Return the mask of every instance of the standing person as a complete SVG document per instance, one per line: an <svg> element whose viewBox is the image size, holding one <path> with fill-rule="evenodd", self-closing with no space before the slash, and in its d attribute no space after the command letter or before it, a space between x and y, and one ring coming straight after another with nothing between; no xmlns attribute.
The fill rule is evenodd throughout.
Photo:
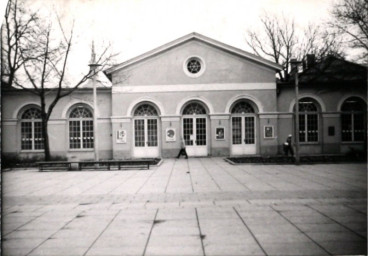
<svg viewBox="0 0 368 256"><path fill-rule="evenodd" d="M181 155L184 155L187 160L188 158L188 157L185 146L185 142L182 136L181 138L181 148L177 157L178 158L180 158Z"/></svg>
<svg viewBox="0 0 368 256"><path fill-rule="evenodd" d="M289 134L287 139L283 146L284 152L287 157L290 150L291 156L295 155L294 154L292 146L292 136L293 135Z"/></svg>

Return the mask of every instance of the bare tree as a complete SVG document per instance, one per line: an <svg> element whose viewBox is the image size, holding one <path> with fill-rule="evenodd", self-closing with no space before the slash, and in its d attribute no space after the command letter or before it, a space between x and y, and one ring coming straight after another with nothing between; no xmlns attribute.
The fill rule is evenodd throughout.
<svg viewBox="0 0 368 256"><path fill-rule="evenodd" d="M288 80L288 74L287 70L289 65L296 42L295 33L295 25L294 20L290 20L285 17L281 20L278 19L274 16L269 15L265 14L264 16L260 18L264 30L261 32L257 31L257 32L249 30L248 33L248 38L246 38L246 41L256 55L267 58L268 59L274 61L274 62L283 66L283 70L278 73L280 80L284 81Z"/></svg>
<svg viewBox="0 0 368 256"><path fill-rule="evenodd" d="M38 18L36 12L31 13L27 12L22 1L14 0L9 0L6 7L3 25L1 28L1 80L11 86L16 78L16 74L26 60L22 58L20 49L24 47L27 42L29 37L35 33L34 28Z"/></svg>
<svg viewBox="0 0 368 256"><path fill-rule="evenodd" d="M303 36L300 36L297 43L293 57L299 60L304 60L307 55L314 55L317 62L323 60L327 56L334 56L340 58L345 58L344 53L342 50L342 43L340 39L335 37L336 36L328 31L320 25L313 25L309 24L307 28L303 30Z"/></svg>
<svg viewBox="0 0 368 256"><path fill-rule="evenodd" d="M106 47L99 56L94 55L94 59L93 68L91 68L75 82L71 84L65 78L73 41L74 24L67 35L64 30L58 17L60 31L59 36L54 34L55 30L50 23L46 27L39 21L34 28L35 33L29 36L27 43L24 48L19 49L24 62L22 66L26 79L23 83L18 81L16 84L23 89L38 96L40 100L42 124L42 129L44 144L45 160L51 160L48 131L48 122L52 112L59 100L71 94L76 90L84 83L106 67L113 56L109 52L109 47Z"/></svg>
<svg viewBox="0 0 368 256"><path fill-rule="evenodd" d="M336 29L336 35L343 35L347 36L347 42L348 46L353 48L362 50L363 52L361 57L366 63L368 56L368 0L344 0L337 3L332 10L332 14L335 19L329 24Z"/></svg>
<svg viewBox="0 0 368 256"><path fill-rule="evenodd" d="M328 55L342 56L342 53L340 49L340 42L324 30L319 26L310 25L305 29L301 31L297 31L294 20L293 18L287 18L284 16L280 18L265 13L260 19L264 30L256 31L248 30L248 38L246 38L246 42L251 48L255 54L275 62L283 67L282 71L278 72L278 78L283 82L287 82L290 77L290 60L293 59L303 60L307 54L311 54L315 55L315 61L319 60Z"/></svg>

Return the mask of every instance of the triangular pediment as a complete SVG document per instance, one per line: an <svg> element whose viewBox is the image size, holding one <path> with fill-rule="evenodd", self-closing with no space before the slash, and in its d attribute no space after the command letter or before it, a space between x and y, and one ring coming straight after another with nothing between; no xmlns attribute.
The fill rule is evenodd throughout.
<svg viewBox="0 0 368 256"><path fill-rule="evenodd" d="M114 66L110 68L105 71L106 74L110 74L118 70L122 69L140 62L163 53L164 52L179 46L188 42L196 40L222 50L244 58L264 66L268 67L277 71L282 70L281 66L275 63L250 53L215 40L195 32L189 34L154 49L143 54L128 60L120 64Z"/></svg>
<svg viewBox="0 0 368 256"><path fill-rule="evenodd" d="M279 65L244 51L217 41L196 33L192 33L120 64L116 65L105 71L105 72L111 79L114 86L133 85L162 85L185 84L205 84L228 83L271 83L275 82L275 73L282 69ZM196 67L200 66L199 69L193 72L188 67L192 64Z"/></svg>

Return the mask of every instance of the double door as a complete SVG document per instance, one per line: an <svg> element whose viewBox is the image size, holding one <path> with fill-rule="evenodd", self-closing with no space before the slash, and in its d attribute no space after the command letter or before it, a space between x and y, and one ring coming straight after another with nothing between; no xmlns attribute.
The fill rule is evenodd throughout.
<svg viewBox="0 0 368 256"><path fill-rule="evenodd" d="M190 156L208 156L207 145L207 117L183 117L183 134L186 147L187 154Z"/></svg>
<svg viewBox="0 0 368 256"><path fill-rule="evenodd" d="M255 121L256 119L254 115L243 115L241 116L234 116L231 118L232 132L232 140L231 151L232 155L237 155L256 154L256 131L255 127L256 127Z"/></svg>
<svg viewBox="0 0 368 256"><path fill-rule="evenodd" d="M134 146L133 153L134 157L139 158L151 158L159 156L158 133L158 118L142 118L140 119L134 119Z"/></svg>

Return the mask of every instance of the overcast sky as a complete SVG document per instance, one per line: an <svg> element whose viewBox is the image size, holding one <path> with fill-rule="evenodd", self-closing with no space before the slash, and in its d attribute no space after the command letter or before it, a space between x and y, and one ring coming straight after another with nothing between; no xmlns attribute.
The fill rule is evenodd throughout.
<svg viewBox="0 0 368 256"><path fill-rule="evenodd" d="M87 65L89 61L91 40L95 40L97 47L112 42L113 50L120 53L118 62L131 58L192 32L196 32L222 42L244 50L249 50L245 42L246 29L256 29L260 26L258 17L264 13L289 15L295 18L297 26L302 27L306 26L310 23L318 23L327 19L334 0L25 0L33 8L45 8L50 11L55 10L62 16L63 22L67 23L74 19L75 23L76 42L71 61L72 71L76 73L80 66Z"/></svg>

